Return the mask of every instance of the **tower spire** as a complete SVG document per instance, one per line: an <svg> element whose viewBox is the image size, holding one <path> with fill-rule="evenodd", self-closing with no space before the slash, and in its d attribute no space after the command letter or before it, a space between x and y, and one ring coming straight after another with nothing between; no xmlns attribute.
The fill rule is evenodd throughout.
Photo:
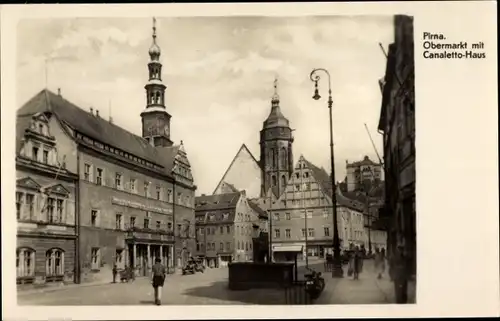
<svg viewBox="0 0 500 321"><path fill-rule="evenodd" d="M277 105L279 102L279 98L278 91L277 86L278 88L278 78L276 74L274 81L274 93L272 97L272 103L273 105Z"/></svg>
<svg viewBox="0 0 500 321"><path fill-rule="evenodd" d="M160 48L157 44L156 39L157 36L156 31L156 19L157 18L153 17L152 35L152 39L153 41L151 46L149 50L149 54L151 59L151 61L159 61L159 59L161 52Z"/></svg>

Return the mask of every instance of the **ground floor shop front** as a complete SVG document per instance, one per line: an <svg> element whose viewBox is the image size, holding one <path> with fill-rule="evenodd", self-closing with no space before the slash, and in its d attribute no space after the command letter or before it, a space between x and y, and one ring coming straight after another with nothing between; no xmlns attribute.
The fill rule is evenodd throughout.
<svg viewBox="0 0 500 321"><path fill-rule="evenodd" d="M34 284L55 283L59 282L72 283L75 281L75 236L70 235L66 236L56 235L52 236L30 235L18 235L17 239L16 254L16 278L17 284Z"/></svg>
<svg viewBox="0 0 500 321"><path fill-rule="evenodd" d="M173 273L174 269L174 244L159 244L135 242L127 244L127 247L125 251L126 255L122 258L117 255L117 268L123 268L130 266L134 268L137 276L148 276L151 270L151 268L157 258L161 260L161 263L167 267L169 273Z"/></svg>

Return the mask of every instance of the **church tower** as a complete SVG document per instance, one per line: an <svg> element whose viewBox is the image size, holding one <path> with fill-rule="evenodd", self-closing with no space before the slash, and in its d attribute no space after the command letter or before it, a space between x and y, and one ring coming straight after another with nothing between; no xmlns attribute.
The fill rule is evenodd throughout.
<svg viewBox="0 0 500 321"><path fill-rule="evenodd" d="M142 137L148 140L152 145L162 147L172 146L174 144L170 139L170 123L171 115L166 111L165 102L165 91L166 87L162 82L161 76L162 72L162 65L160 61L160 57L161 51L156 42L156 19L153 17L153 25L152 44L149 50L150 60L148 64L149 80L145 86L146 94L146 109L141 113L142 123Z"/></svg>
<svg viewBox="0 0 500 321"><path fill-rule="evenodd" d="M287 182L293 171L293 160L292 145L293 141L292 130L289 125L288 119L284 117L280 109L280 101L277 89L277 79L274 80L274 94L271 101L271 111L268 117L263 123L263 128L260 132L260 145L261 149L260 162L262 170L262 196L266 196L271 187L277 197L286 189Z"/></svg>

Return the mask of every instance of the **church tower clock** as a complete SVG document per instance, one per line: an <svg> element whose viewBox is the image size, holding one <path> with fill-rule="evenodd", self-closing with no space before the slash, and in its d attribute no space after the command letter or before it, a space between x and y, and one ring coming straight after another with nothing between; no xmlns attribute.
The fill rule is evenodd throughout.
<svg viewBox="0 0 500 321"><path fill-rule="evenodd" d="M153 146L166 147L174 145L170 138L170 123L171 115L166 111L165 102L165 92L166 86L163 84L161 76L162 72L162 65L160 61L161 50L156 41L156 19L153 17L153 35L152 33L153 42L149 50L150 60L148 64L149 80L145 86L146 94L146 109L141 113L142 123L142 137L148 140Z"/></svg>
<svg viewBox="0 0 500 321"><path fill-rule="evenodd" d="M267 195L270 188L277 197L285 190L289 178L293 171L293 160L292 145L293 141L292 130L289 125L289 121L282 113L280 109L280 99L277 90L277 79L274 80L274 94L271 101L271 111L268 117L263 124L263 128L260 132L260 145L261 149L260 162L262 173L262 196Z"/></svg>

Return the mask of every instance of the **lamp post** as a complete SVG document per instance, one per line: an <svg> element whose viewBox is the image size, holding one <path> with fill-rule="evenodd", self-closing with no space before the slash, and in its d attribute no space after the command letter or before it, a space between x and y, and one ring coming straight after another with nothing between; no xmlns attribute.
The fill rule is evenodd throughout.
<svg viewBox="0 0 500 321"><path fill-rule="evenodd" d="M321 79L317 72L324 72L328 76L329 94L328 101L330 132L330 151L331 173L332 195L333 219L333 262L332 277L337 278L342 278L343 274L342 263L340 255L340 242L339 237L337 216L336 185L335 175L334 158L333 132L332 111L333 100L331 94L331 78L329 73L326 69L320 68L316 68L310 73L310 78L315 84L315 90L313 99L318 101L321 97L318 90L318 81Z"/></svg>

